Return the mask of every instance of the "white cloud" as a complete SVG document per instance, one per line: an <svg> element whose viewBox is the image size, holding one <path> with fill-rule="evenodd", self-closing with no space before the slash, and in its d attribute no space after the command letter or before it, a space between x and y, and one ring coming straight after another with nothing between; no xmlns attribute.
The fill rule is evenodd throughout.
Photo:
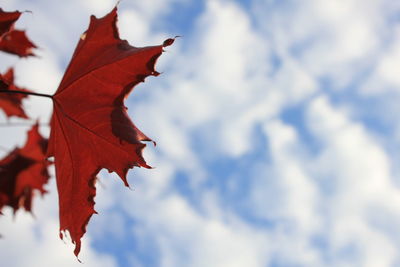
<svg viewBox="0 0 400 267"><path fill-rule="evenodd" d="M278 119L264 122L263 129L269 145L263 149L269 149L271 161L260 163L251 179L252 185L248 207L256 217L271 224L266 236L267 242L272 245L271 255L275 255L268 264L277 263L284 265L298 264L302 266L321 266L325 264L320 253L313 243L312 237L323 231L323 221L318 211L321 196L313 174L309 172L306 157L301 148L301 142L296 129Z"/></svg>
<svg viewBox="0 0 400 267"><path fill-rule="evenodd" d="M315 163L315 167L324 183L330 184L329 193L324 197L325 207L324 215L332 229L327 234L332 243L333 253L338 255L337 261L341 262L340 253L347 247L352 255L350 259L359 265L366 266L389 266L397 260L396 246L397 242L385 234L385 230L377 227L371 222L371 215L378 210L385 210L391 216L399 213L400 192L394 183L390 168L390 160L380 145L373 139L359 122L354 122L345 111L337 109L329 103L326 97L318 97L310 104L307 115L307 119L311 130L317 139L322 140L322 151ZM397 225L398 220L392 222Z"/></svg>
<svg viewBox="0 0 400 267"><path fill-rule="evenodd" d="M374 62L375 58L380 56L381 48L385 43L387 37L390 33L391 26L387 19L394 7L387 8L391 1L361 1L357 0L345 1L334 1L324 2L311 0L297 3L290 3L282 2L281 5L274 6L273 2L255 1L254 10L258 22L262 25L273 41L279 48L280 53L287 54L300 61L301 66L309 72L314 77L327 79L330 85L335 89L339 89L348 85L370 65Z"/></svg>
<svg viewBox="0 0 400 267"><path fill-rule="evenodd" d="M144 15L144 17L156 23L158 19L164 15L173 12L173 7L177 4L185 4L189 2L188 0L149 0L147 1L134 1L128 2L120 1L122 6L126 5L126 6L138 11L139 13Z"/></svg>
<svg viewBox="0 0 400 267"><path fill-rule="evenodd" d="M304 100L316 91L316 85L310 75L306 73L298 63L286 57L281 68L277 70L275 74L270 74L275 67L270 55L275 50L262 33L253 30L249 15L236 4L231 2L217 1L208 1L205 9L196 22L195 35L182 38L183 42L190 42L194 44L185 49L179 46L171 48L174 58L168 61L171 66L166 76L167 82L159 88L151 88L155 93L148 93L152 96L149 101L141 102L136 110L150 110L149 105L153 105L159 116L169 116L162 122L174 123L173 127L184 126L179 130L190 130L210 125L214 125L211 133L204 132L204 138L213 143L213 147L222 153L237 157L246 153L252 149L252 137L255 126L267 118L277 113L283 106ZM149 117L144 111L136 112L141 117ZM157 110L163 110L162 114ZM178 45L181 40L177 39Z"/></svg>
<svg viewBox="0 0 400 267"><path fill-rule="evenodd" d="M154 199L147 203L147 208L144 207L139 210L126 207L126 211L132 216L140 222L133 230L139 242L145 243L146 239L150 238L157 244L161 254L161 261L159 266L242 266L264 266L266 256L264 253L267 246L265 239L252 229L245 225L229 221L222 221L215 218L211 218L201 215L189 205L184 199L177 195L172 194L158 200ZM129 197L124 199L126 202L135 201L136 197Z"/></svg>
<svg viewBox="0 0 400 267"><path fill-rule="evenodd" d="M298 264L308 266L391 266L398 261L397 250L400 241L399 237L388 234L391 229L395 229L399 222L400 191L396 186L391 170L391 160L380 144L360 122L353 121L347 108L333 106L325 95L312 99L308 105L305 119L310 132L315 138L318 147L317 154L311 154L294 127L275 119L265 122L264 129L268 142L271 160L259 165L253 178L252 199L249 206L258 218L264 218L273 225L266 235L268 242L275 245L271 249L277 263L286 264Z"/></svg>
<svg viewBox="0 0 400 267"><path fill-rule="evenodd" d="M392 40L382 52L381 56L378 58L371 75L367 78L360 89L361 94L368 96L387 95L389 93L393 93L398 95L400 86L400 75L399 71L400 63L400 28L398 25L393 31L393 35Z"/></svg>
<svg viewBox="0 0 400 267"><path fill-rule="evenodd" d="M267 218L277 218L293 220L295 227L304 234L312 232L320 227L320 218L315 216L318 193L312 177L309 177L304 168L304 163L301 159L301 155L296 150L296 146L300 146L295 129L278 121L266 122L264 129L265 133L268 138L271 151L272 163L271 167L272 171L272 175L265 174L262 180L256 186L255 193L261 197L257 202L260 205L267 203L267 208L263 209L258 206L258 212L263 212ZM279 190L275 194L268 196L262 193L263 189L269 186L269 182L272 182L274 187ZM279 203L274 202L279 199Z"/></svg>
<svg viewBox="0 0 400 267"><path fill-rule="evenodd" d="M108 13L118 2L117 0L88 0L86 1L75 1L75 5L77 4L82 5L86 8L88 12L98 15L97 14L103 15Z"/></svg>

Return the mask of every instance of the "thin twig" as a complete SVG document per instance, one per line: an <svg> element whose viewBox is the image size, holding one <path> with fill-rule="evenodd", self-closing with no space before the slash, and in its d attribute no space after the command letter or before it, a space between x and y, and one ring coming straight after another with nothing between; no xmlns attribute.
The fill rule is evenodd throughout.
<svg viewBox="0 0 400 267"><path fill-rule="evenodd" d="M12 123L8 122L0 122L0 127L12 127L27 126L31 126L35 124L33 123L31 124L23 122ZM37 124L40 126L44 126L49 127L49 124L47 123L41 123Z"/></svg>
<svg viewBox="0 0 400 267"><path fill-rule="evenodd" d="M16 90L0 90L0 93L14 93L28 95L32 95L37 96L51 98L52 100L53 96L52 95L44 94L39 93L31 92Z"/></svg>

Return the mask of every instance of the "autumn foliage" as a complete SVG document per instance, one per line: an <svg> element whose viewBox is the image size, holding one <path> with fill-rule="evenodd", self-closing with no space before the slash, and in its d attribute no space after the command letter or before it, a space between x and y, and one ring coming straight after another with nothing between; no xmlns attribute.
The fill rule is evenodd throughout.
<svg viewBox="0 0 400 267"><path fill-rule="evenodd" d="M35 191L45 194L44 185L49 180L48 168L54 166L59 199L60 237L67 231L75 245L74 254L79 255L81 240L91 216L95 213L94 204L96 175L102 169L117 173L127 187L128 185L126 176L129 169L135 167L149 168L141 154L146 144L142 141L152 141L131 122L123 102L134 87L150 75L155 76L159 74L155 69L156 60L163 53L163 47L173 44L174 39L166 39L162 45L139 48L132 46L126 41L119 38L117 26L117 7L108 14L102 18L91 17L89 28L82 34L60 84L54 95L37 94L28 89L20 88L14 84L14 74L12 68L0 76L0 107L8 118L13 116L28 119L22 104L22 100L32 94L47 97L53 102L53 113L50 125L50 135L48 140L39 134L39 125L35 124L27 134L27 140L25 146L13 150L0 161L0 211L5 206L13 207L14 212L20 208L31 211L32 201ZM21 57L33 56L32 49L36 47L23 32L14 29L14 25L20 16L21 12L6 12L0 9L0 50Z"/></svg>

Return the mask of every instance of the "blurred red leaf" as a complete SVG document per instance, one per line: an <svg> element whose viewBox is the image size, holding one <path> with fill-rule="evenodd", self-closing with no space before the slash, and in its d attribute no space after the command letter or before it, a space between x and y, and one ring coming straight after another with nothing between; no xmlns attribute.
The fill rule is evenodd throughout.
<svg viewBox="0 0 400 267"><path fill-rule="evenodd" d="M53 97L54 108L51 124L51 131L49 141L48 156L54 156L58 192L59 196L60 230L61 238L64 231L68 231L75 246L74 254L78 256L81 245L81 237L85 234L87 224L94 211L95 181L97 173L103 168L111 172L116 172L128 187L126 175L129 169L135 166L149 168L142 155L145 144L141 141L151 141L130 121L124 104L124 100L132 90L134 86L143 81L149 75L157 76L159 73L154 69L157 58L162 54L164 46L172 44L173 39L166 40L163 45L139 48L129 45L127 40L120 40L116 24L117 18L117 11L115 7L108 15L99 19L92 15L88 30L82 35L59 87Z"/></svg>
<svg viewBox="0 0 400 267"><path fill-rule="evenodd" d="M13 30L3 35L3 37L0 41L0 50L4 51L5 52L17 55L21 57L34 56L34 53L31 51L35 48L37 48L35 44L30 41L27 37L24 31L17 30Z"/></svg>
<svg viewBox="0 0 400 267"><path fill-rule="evenodd" d="M0 162L0 211L5 205L12 207L15 213L20 207L24 207L25 210L31 212L33 192L34 190L38 190L42 195L46 192L43 187L47 182L49 178L49 175L47 171L48 162L45 158L45 152L47 148L47 140L40 135L38 131L38 125L36 123L28 133L27 141L23 148L16 148L4 158Z"/></svg>
<svg viewBox="0 0 400 267"><path fill-rule="evenodd" d="M34 55L32 51L35 48L37 48L35 44L26 37L25 31L15 30L14 28L14 24L19 18L22 13L17 11L13 12L5 12L0 7L0 49L1 51L17 55L21 57L33 56Z"/></svg>
<svg viewBox="0 0 400 267"><path fill-rule="evenodd" d="M14 116L27 119L28 117L25 112L22 106L22 100L28 96L23 94L7 93L0 93L0 107L5 113L8 118ZM31 92L29 90L22 88L17 87L14 83L14 72L11 67L4 75L0 74L0 90L15 90L20 91Z"/></svg>
<svg viewBox="0 0 400 267"><path fill-rule="evenodd" d="M0 37L11 30L13 28L14 24L19 18L21 14L21 12L16 11L12 12L8 12L2 11L4 10L0 8Z"/></svg>

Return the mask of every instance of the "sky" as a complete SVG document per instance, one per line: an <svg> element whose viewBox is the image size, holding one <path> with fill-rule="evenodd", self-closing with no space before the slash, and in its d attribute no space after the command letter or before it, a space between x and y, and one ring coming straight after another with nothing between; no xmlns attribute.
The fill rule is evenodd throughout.
<svg viewBox="0 0 400 267"><path fill-rule="evenodd" d="M202 267L395 266L400 266L400 119L400 11L400 2L391 0L343 0L331 1L309 0L230 0L121 0L118 7L120 36L134 46L160 45L168 37L181 36L159 59L157 69L163 75L148 78L145 83L138 85L126 101L131 120L148 136L157 142L157 146L148 145L143 155L154 169L134 169L129 172L129 190L116 175L101 171L97 185L96 208L99 214L91 217L84 240L79 263L73 253L73 247L68 239L61 241L58 234L58 205L54 177L46 187L49 193L34 200L33 216L22 211L13 216L10 209L0 219L0 261L2 266L169 267L197 266ZM27 10L15 26L25 30L38 47L37 57L20 60L14 56L0 54L0 72L15 66L17 85L43 93L54 93L81 34L87 29L90 15L104 16L116 5L115 0L77 0L63 1L29 0L1 0L0 5L6 11ZM51 107L48 99L32 97L24 102L28 114L42 123L40 132L47 136ZM0 145L10 149L25 144L25 126L1 127ZM4 114L0 112L0 123L7 122ZM23 122L12 118L11 123Z"/></svg>

